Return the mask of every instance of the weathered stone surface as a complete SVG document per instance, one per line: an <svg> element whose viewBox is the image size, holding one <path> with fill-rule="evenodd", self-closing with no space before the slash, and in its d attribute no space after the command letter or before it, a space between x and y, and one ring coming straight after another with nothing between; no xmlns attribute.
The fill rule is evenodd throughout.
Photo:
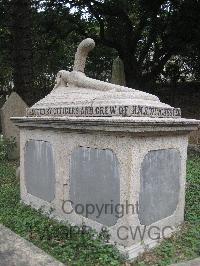
<svg viewBox="0 0 200 266"><path fill-rule="evenodd" d="M96 209L93 213L93 207L90 207L91 214L88 215L88 218L98 221L98 222L108 226L116 224L118 217L117 219L116 213L111 210L111 208L103 209L102 213L98 216L97 207L99 209L106 204L111 204L115 206L120 203L120 187L119 164L116 155L110 150L106 150L89 148L79 147L73 151L71 158L70 183L70 198L73 203L75 203L71 206L75 207L81 204L84 208L84 212L80 214L86 217L86 212L85 212L87 204L91 204Z"/></svg>
<svg viewBox="0 0 200 266"><path fill-rule="evenodd" d="M55 172L54 159L52 147L50 143L43 141L30 140L26 142L24 157L25 163L25 175L27 190L31 195L38 197L48 202L54 201L55 193Z"/></svg>
<svg viewBox="0 0 200 266"><path fill-rule="evenodd" d="M173 149L166 150L162 150L150 151L145 157L142 163L141 170L140 192L139 203L139 218L142 225L149 225L155 222L165 218L173 214L176 209L178 203L180 188L180 172L181 164L180 154L177 150Z"/></svg>
<svg viewBox="0 0 200 266"><path fill-rule="evenodd" d="M88 38L84 40L80 43L80 44L77 49L77 51L75 55L74 65L73 70L75 71L84 73L85 66L87 57L89 52L94 49L95 45L94 39Z"/></svg>
<svg viewBox="0 0 200 266"><path fill-rule="evenodd" d="M0 224L0 266L63 266L65 265L61 263L56 260L52 257L47 254L43 251L24 239L17 235L13 232L7 228Z"/></svg>
<svg viewBox="0 0 200 266"><path fill-rule="evenodd" d="M0 109L1 109L5 102L5 98L2 96L0 96ZM0 134L2 131L1 118L0 116Z"/></svg>
<svg viewBox="0 0 200 266"><path fill-rule="evenodd" d="M119 117L133 116L148 117L180 117L181 115L180 109L171 107L171 106L160 102L157 96L131 88L97 80L87 77L84 73L86 58L89 52L94 46L94 41L91 39L85 39L79 46L75 58L74 67L72 72L62 70L58 72L55 86L51 93L27 110L27 117L36 116L36 117L47 116L56 116L54 117L65 116L83 117L85 116L108 117L116 116Z"/></svg>
<svg viewBox="0 0 200 266"><path fill-rule="evenodd" d="M66 120L61 128L56 127L56 122L54 128L50 128L34 127L34 129L26 127L21 128L21 138L22 152L26 144L27 140L33 139L46 141L52 144L55 157L56 181L56 196L54 201L50 203L33 196L27 192L24 169L24 156L21 156L21 197L23 202L30 205L35 208L45 207L47 211L52 208L56 211L51 214L60 220L67 221L78 226L84 224L99 231L101 230L102 224L93 219L85 217L76 213L68 202L63 208L63 203L72 199L70 193L71 185L71 171L72 153L80 147L103 150L111 150L117 157L120 176L120 202L125 208L124 215L118 219L116 224L108 228L111 235L111 240L125 247L122 252L127 253L131 259L136 256L145 249L146 245L151 248L156 244L157 240L151 240L147 234L145 234L144 243L141 245L141 239L138 235L133 241L130 228L134 230L138 225L143 233L144 226L140 225L137 212L132 216L130 210L126 213L126 201L130 204L135 204L139 202L140 182L140 173L142 162L146 154L152 150L165 149L175 149L179 151L181 155L180 194L177 208L174 213L170 216L157 222L157 225L161 230L167 226L171 226L175 231L175 225L182 223L184 218L184 199L185 165L187 154L187 135L182 133L181 129L175 127L176 132L170 131L154 133L152 129L151 133L144 125L138 134L126 132L126 126L121 127L121 131L117 131L117 123L114 132L105 131L106 124L99 126L98 122L95 128L86 124L77 130L71 130L67 124L68 129L65 130ZM119 233L125 240L120 240L116 232L124 225L124 233ZM91 189L88 193L95 196ZM97 192L103 194L103 190ZM155 122L154 128L158 127ZM90 130L85 130L87 126ZM72 125L75 126L75 120ZM85 188L83 183L83 192ZM114 182L111 186L115 186ZM103 177L103 170L101 177Z"/></svg>
<svg viewBox="0 0 200 266"><path fill-rule="evenodd" d="M117 57L113 62L112 69L112 76L111 81L113 84L117 84L123 86L125 86L126 82L125 81L125 77L124 66L123 61L119 58L121 57Z"/></svg>
<svg viewBox="0 0 200 266"><path fill-rule="evenodd" d="M183 262L175 264L169 265L172 266L200 266L200 257L198 258L197 258L193 260Z"/></svg>
<svg viewBox="0 0 200 266"><path fill-rule="evenodd" d="M16 142L17 145L16 150L13 155L13 157L19 157L19 149L20 143L19 130L10 119L11 117L16 116L25 116L27 106L26 104L17 93L13 92L11 94L3 106L0 111L1 116L2 128L2 132L4 137L9 139L11 138L15 138Z"/></svg>
<svg viewBox="0 0 200 266"><path fill-rule="evenodd" d="M117 84L123 86L125 86L126 85L124 69L124 64L122 60L121 60L119 56L113 61L112 70L112 76L111 81L113 84Z"/></svg>
<svg viewBox="0 0 200 266"><path fill-rule="evenodd" d="M198 129L199 121L190 119L178 118L160 118L138 117L24 117L20 118L15 118L11 119L20 127L35 128L64 129L73 130L83 130L92 131L94 130L112 132L127 132L138 133L147 135L150 131L153 134L158 134L159 131L162 135L165 132L170 132L172 135L172 132L189 132Z"/></svg>

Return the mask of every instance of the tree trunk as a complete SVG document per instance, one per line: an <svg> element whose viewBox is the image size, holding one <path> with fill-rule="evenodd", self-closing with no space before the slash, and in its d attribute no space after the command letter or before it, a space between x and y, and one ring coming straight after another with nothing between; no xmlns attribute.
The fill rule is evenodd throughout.
<svg viewBox="0 0 200 266"><path fill-rule="evenodd" d="M12 17L11 30L13 41L12 51L13 63L13 69L14 89L24 100L28 104L32 104L33 88L33 83L32 52L32 35L31 28L32 30L31 19L31 0L12 0L11 4L12 6Z"/></svg>
<svg viewBox="0 0 200 266"><path fill-rule="evenodd" d="M171 83L170 99L170 103L173 107L175 105L176 93L177 86L177 82L172 80Z"/></svg>
<svg viewBox="0 0 200 266"><path fill-rule="evenodd" d="M140 87L140 86L138 78L135 73L134 69L133 69L129 67L125 67L125 72L126 86L130 88L137 89L141 88Z"/></svg>
<svg viewBox="0 0 200 266"><path fill-rule="evenodd" d="M134 89L138 89L140 84L139 81L139 73L136 59L135 58L130 52L129 54L126 50L126 52L120 55L120 57L122 60L124 64L124 70L125 74L126 86Z"/></svg>

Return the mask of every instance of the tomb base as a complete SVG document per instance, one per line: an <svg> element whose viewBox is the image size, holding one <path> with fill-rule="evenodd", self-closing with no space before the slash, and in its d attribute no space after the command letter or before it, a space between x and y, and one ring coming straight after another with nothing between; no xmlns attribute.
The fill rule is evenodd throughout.
<svg viewBox="0 0 200 266"><path fill-rule="evenodd" d="M112 117L44 117L25 117L13 119L16 125L20 127L21 166L21 198L23 202L35 208L44 208L53 211L51 215L60 220L69 222L74 225L84 224L99 232L103 227L107 228L111 236L110 242L117 243L118 249L132 259L147 248L153 247L163 239L173 233L184 220L185 188L186 165L188 138L189 133L198 128L198 121L178 118Z"/></svg>

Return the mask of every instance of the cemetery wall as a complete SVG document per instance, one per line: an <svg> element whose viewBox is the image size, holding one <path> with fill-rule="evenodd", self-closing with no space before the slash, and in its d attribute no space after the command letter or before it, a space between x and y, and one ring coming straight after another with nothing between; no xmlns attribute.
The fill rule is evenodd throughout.
<svg viewBox="0 0 200 266"><path fill-rule="evenodd" d="M200 119L200 82L186 82L178 85L174 93L172 87L165 85L157 85L156 89L155 89L151 92L155 94L160 98L161 101L169 104L173 106L174 107L181 108L182 110L182 117L187 118Z"/></svg>
<svg viewBox="0 0 200 266"><path fill-rule="evenodd" d="M182 112L182 117L187 118L195 119L199 120L200 118L200 82L186 82L178 85L174 92L172 88L172 87L165 85L157 85L157 87L153 90L151 92L159 97L161 101L169 104L173 106L174 107L181 108ZM200 130L191 133L190 138L190 143L200 145Z"/></svg>

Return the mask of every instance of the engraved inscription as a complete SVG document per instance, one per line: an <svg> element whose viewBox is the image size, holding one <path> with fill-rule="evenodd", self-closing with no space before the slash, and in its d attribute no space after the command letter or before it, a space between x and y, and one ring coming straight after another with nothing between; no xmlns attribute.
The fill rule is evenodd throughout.
<svg viewBox="0 0 200 266"><path fill-rule="evenodd" d="M27 116L64 116L87 117L110 117L114 116L129 117L161 117L159 118L166 117L181 117L181 110L178 108L166 108L156 107L137 105L128 106L122 105L112 105L110 106L72 106L64 107L42 108L33 108L27 109Z"/></svg>

